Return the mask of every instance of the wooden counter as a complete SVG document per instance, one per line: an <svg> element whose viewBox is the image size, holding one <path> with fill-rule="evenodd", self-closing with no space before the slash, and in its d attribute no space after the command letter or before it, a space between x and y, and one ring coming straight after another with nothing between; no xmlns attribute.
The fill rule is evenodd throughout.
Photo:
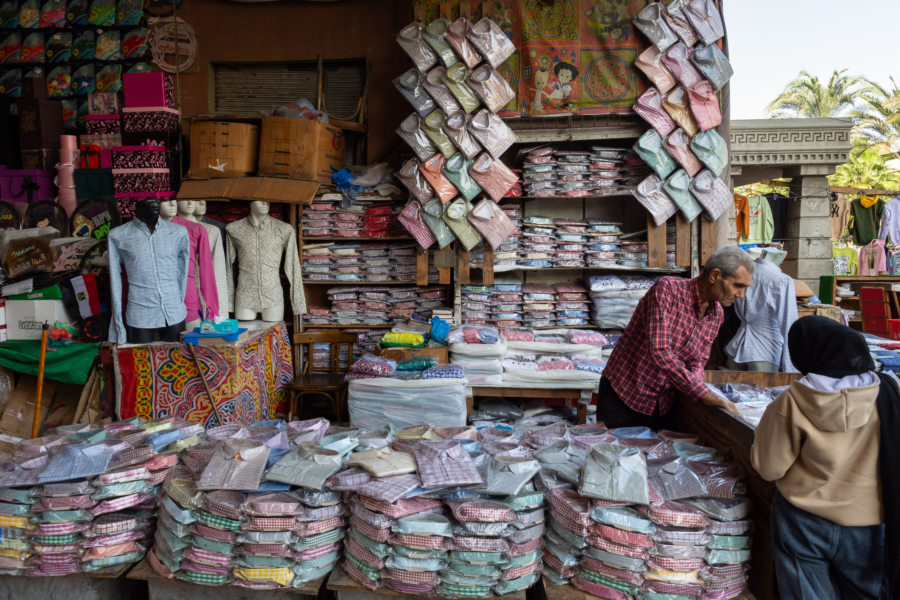
<svg viewBox="0 0 900 600"><path fill-rule="evenodd" d="M679 397L677 401L676 430L697 433L703 444L715 448L726 461L736 464L742 469L747 489L747 495L752 503L751 517L756 525L751 553L750 588L757 598L778 598L775 578L770 521L771 506L775 488L774 483L763 480L752 466L750 459L750 453L755 431L745 423L724 410L711 408ZM741 383L764 387L789 385L799 375L788 373L767 373L720 371L706 371L705 382L714 384L731 383Z"/></svg>

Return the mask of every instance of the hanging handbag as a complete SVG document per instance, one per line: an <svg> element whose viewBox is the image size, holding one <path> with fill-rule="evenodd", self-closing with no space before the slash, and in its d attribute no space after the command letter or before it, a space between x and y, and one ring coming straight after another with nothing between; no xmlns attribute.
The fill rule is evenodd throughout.
<svg viewBox="0 0 900 600"><path fill-rule="evenodd" d="M708 170L704 169L691 181L690 191L703 207L708 218L713 221L717 220L728 208L734 205L733 195L726 184Z"/></svg>
<svg viewBox="0 0 900 600"><path fill-rule="evenodd" d="M472 116L467 114L462 110L458 110L448 116L444 125L444 131L454 144L464 155L468 159L472 159L481 151L481 147L470 133L468 126L472 120Z"/></svg>
<svg viewBox="0 0 900 600"><path fill-rule="evenodd" d="M423 35L424 41L432 48L446 68L450 68L458 62L456 55L445 39L446 32L450 24L449 20L444 18L440 18L433 21L424 28Z"/></svg>
<svg viewBox="0 0 900 600"><path fill-rule="evenodd" d="M726 85L733 74L733 70L728 59L719 47L715 44L704 46L697 46L694 50L691 56L691 60L697 68L712 84L715 90L719 91Z"/></svg>
<svg viewBox="0 0 900 600"><path fill-rule="evenodd" d="M683 9L688 19L693 26L699 37L702 42L707 45L715 43L725 35L724 25L721 14L717 8L715 0L690 0Z"/></svg>
<svg viewBox="0 0 900 600"><path fill-rule="evenodd" d="M676 81L673 75L662 62L662 53L654 46L650 46L638 56L634 63L636 67L640 69L655 87L662 93L666 93L676 85Z"/></svg>
<svg viewBox="0 0 900 600"><path fill-rule="evenodd" d="M672 174L664 183L663 188L681 212L687 222L691 222L704 210L690 191L691 177L686 173L684 169L679 169Z"/></svg>
<svg viewBox="0 0 900 600"><path fill-rule="evenodd" d="M704 78L691 62L688 48L682 42L678 42L667 50L662 57L663 64L671 71L673 75L681 84L686 89L699 82Z"/></svg>
<svg viewBox="0 0 900 600"><path fill-rule="evenodd" d="M396 132L410 147L420 160L426 160L434 154L437 150L428 137L421 128L422 120L417 113L413 113L404 120Z"/></svg>
<svg viewBox="0 0 900 600"><path fill-rule="evenodd" d="M420 170L424 177L432 187L438 198L445 204L457 196L457 190L450 180L445 176L442 170L446 162L445 158L441 153L437 153L426 161L422 163Z"/></svg>
<svg viewBox="0 0 900 600"><path fill-rule="evenodd" d="M416 241L422 249L426 250L437 242L436 238L425 222L422 212L422 207L419 201L412 199L404 208L398 216L398 220Z"/></svg>
<svg viewBox="0 0 900 600"><path fill-rule="evenodd" d="M465 81L469 75L469 71L463 63L458 63L447 70L442 80L457 101L466 113L471 113L479 108L480 102L478 97Z"/></svg>
<svg viewBox="0 0 900 600"><path fill-rule="evenodd" d="M461 153L457 153L448 159L443 169L443 172L459 191L462 197L469 201L475 198L482 191L480 187L470 175L468 171L474 161L467 161Z"/></svg>
<svg viewBox="0 0 900 600"><path fill-rule="evenodd" d="M443 82L443 79L446 74L446 69L442 66L438 66L427 73L422 83L423 88L433 99L437 107L441 109L445 114L451 114L461 108L453 95Z"/></svg>
<svg viewBox="0 0 900 600"><path fill-rule="evenodd" d="M496 67L506 61L515 51L515 47L506 34L495 22L488 18L482 18L477 23L473 24L468 34L468 38L490 65Z"/></svg>
<svg viewBox="0 0 900 600"><path fill-rule="evenodd" d="M458 198L447 206L443 216L444 220L459 240L462 245L467 251L472 249L482 241L481 235L469 222L467 217L472 207L470 203L462 198Z"/></svg>
<svg viewBox="0 0 900 600"><path fill-rule="evenodd" d="M433 198L424 204L422 216L426 224L434 235L439 248L444 248L456 239L454 233L443 220L444 208L444 203L438 198Z"/></svg>
<svg viewBox="0 0 900 600"><path fill-rule="evenodd" d="M671 91L665 98L662 106L675 122L691 136L695 135L700 130L698 126L691 110L687 95L682 87L678 86Z"/></svg>
<svg viewBox="0 0 900 600"><path fill-rule="evenodd" d="M476 48L467 38L471 28L471 23L467 17L460 17L450 25L445 35L445 39L461 60L469 69L473 69L481 62L482 57Z"/></svg>
<svg viewBox="0 0 900 600"><path fill-rule="evenodd" d="M638 98L633 110L652 126L661 136L666 137L675 129L676 124L662 106L662 98L660 93L655 87L650 87Z"/></svg>
<svg viewBox="0 0 900 600"><path fill-rule="evenodd" d="M413 61L416 67L419 71L424 72L437 63L438 58L432 49L425 41L423 36L424 32L424 28L419 22L413 22L402 29L396 37L398 43Z"/></svg>
<svg viewBox="0 0 900 600"><path fill-rule="evenodd" d="M690 147L699 160L718 178L726 167L728 160L728 149L727 144L720 134L714 130L710 129L699 133L692 138Z"/></svg>
<svg viewBox="0 0 900 600"><path fill-rule="evenodd" d="M469 127L473 136L493 157L498 158L516 142L516 135L506 124L506 123L495 114L486 109L482 109L472 117Z"/></svg>
<svg viewBox="0 0 900 600"><path fill-rule="evenodd" d="M639 448L607 443L599 443L592 446L585 463L584 474L578 492L584 497L646 505L650 503L647 481L648 477L646 459Z"/></svg>
<svg viewBox="0 0 900 600"><path fill-rule="evenodd" d="M515 98L515 93L507 82L498 71L487 64L483 64L470 73L468 80L469 86L478 96L489 110L496 113Z"/></svg>
<svg viewBox="0 0 900 600"><path fill-rule="evenodd" d="M405 185L412 196L424 202L434 197L435 193L431 186L420 171L420 164L417 159L411 158L404 163L396 174L397 178Z"/></svg>
<svg viewBox="0 0 900 600"><path fill-rule="evenodd" d="M698 38L683 9L689 0L673 0L668 5L663 12L663 16L667 23L686 46L693 47L698 42Z"/></svg>
<svg viewBox="0 0 900 600"><path fill-rule="evenodd" d="M436 108L434 101L426 91L422 85L426 75L413 68L393 80L393 84L401 94L413 107L422 117L426 116Z"/></svg>
<svg viewBox="0 0 900 600"><path fill-rule="evenodd" d="M691 108L691 111L695 118L700 129L704 131L714 128L721 124L722 120L722 115L717 95L711 83L704 79L692 87L687 89L687 93Z"/></svg>
<svg viewBox="0 0 900 600"><path fill-rule="evenodd" d="M664 51L679 40L676 35L663 18L664 6L659 2L653 2L642 9L634 18L634 24L650 41L655 46L661 51Z"/></svg>
<svg viewBox="0 0 900 600"><path fill-rule="evenodd" d="M687 173L691 177L701 170L703 165L690 149L690 145L691 137L682 129L678 127L665 141L663 146L669 153Z"/></svg>
<svg viewBox="0 0 900 600"><path fill-rule="evenodd" d="M669 154L663 146L663 140L659 134L655 130L651 129L643 134L634 144L633 149L657 174L661 178L665 178L677 168L676 162Z"/></svg>
<svg viewBox="0 0 900 600"><path fill-rule="evenodd" d="M444 156L448 158L452 156L457 152L455 147L442 128L445 121L444 114L439 110L435 110L425 118L422 125L422 129L435 146Z"/></svg>
<svg viewBox="0 0 900 600"><path fill-rule="evenodd" d="M495 250L517 229L500 207L493 201L489 199L483 199L468 214L468 220L482 235L487 243Z"/></svg>
<svg viewBox="0 0 900 600"><path fill-rule="evenodd" d="M635 187L633 194L636 198L644 207L652 217L656 226L661 226L678 211L678 207L673 202L664 191L662 182L657 175L651 174Z"/></svg>
<svg viewBox="0 0 900 600"><path fill-rule="evenodd" d="M470 175L495 202L503 198L512 187L518 183L518 176L502 163L499 159L495 159L488 154L483 152L474 161L469 170Z"/></svg>

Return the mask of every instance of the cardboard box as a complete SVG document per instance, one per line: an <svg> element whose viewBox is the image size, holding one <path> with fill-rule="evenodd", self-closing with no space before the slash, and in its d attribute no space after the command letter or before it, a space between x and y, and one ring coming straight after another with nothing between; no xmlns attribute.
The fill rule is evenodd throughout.
<svg viewBox="0 0 900 600"><path fill-rule="evenodd" d="M10 296L6 301L6 312L8 340L31 341L40 340L42 323L47 322L52 326L56 321L70 323L62 299L62 293L59 286L52 286L24 294Z"/></svg>
<svg viewBox="0 0 900 600"><path fill-rule="evenodd" d="M330 185L333 170L343 168L345 164L346 142L342 129L313 120L273 117L265 117L262 121L260 144L258 174L262 176L280 177L313 181Z"/></svg>
<svg viewBox="0 0 900 600"><path fill-rule="evenodd" d="M816 315L826 317L839 323L843 323L842 315L840 307L826 304L808 304L798 306L798 317L803 317Z"/></svg>
<svg viewBox="0 0 900 600"><path fill-rule="evenodd" d="M177 196L178 200L258 200L272 202L300 204L310 204L315 196L319 186L316 182L263 177L244 177L240 178L199 180L183 180Z"/></svg>
<svg viewBox="0 0 900 600"><path fill-rule="evenodd" d="M4 450L20 441L31 437L32 423L35 410L36 387L37 381L35 376L21 375L16 386L12 391L0 422L0 449ZM45 379L42 392L41 411L39 417L39 423L43 423L51 407L58 383Z"/></svg>
<svg viewBox="0 0 900 600"><path fill-rule="evenodd" d="M201 120L195 120L191 122L190 137L190 170L188 176L195 179L201 179L245 176L256 172L259 148L259 127L251 123Z"/></svg>

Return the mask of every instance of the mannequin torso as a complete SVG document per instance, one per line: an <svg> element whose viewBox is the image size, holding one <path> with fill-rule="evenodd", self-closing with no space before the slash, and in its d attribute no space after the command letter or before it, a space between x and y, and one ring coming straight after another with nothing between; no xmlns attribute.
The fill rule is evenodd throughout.
<svg viewBox="0 0 900 600"><path fill-rule="evenodd" d="M202 222L198 220L197 209L200 204L204 206L203 210L205 213L205 201L186 201L178 200L177 205L177 216L187 221L199 224L206 229L211 254L220 315L227 318L227 312L231 304L229 289L229 270L226 265L223 234L219 227L212 224ZM198 292L199 292L199 282L197 282Z"/></svg>

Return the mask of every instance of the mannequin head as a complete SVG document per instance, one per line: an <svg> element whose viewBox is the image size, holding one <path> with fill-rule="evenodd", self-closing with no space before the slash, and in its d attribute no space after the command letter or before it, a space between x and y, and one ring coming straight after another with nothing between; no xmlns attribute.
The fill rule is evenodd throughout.
<svg viewBox="0 0 900 600"><path fill-rule="evenodd" d="M135 205L135 218L142 222L153 232L160 216L160 203L158 198L144 198Z"/></svg>
<svg viewBox="0 0 900 600"><path fill-rule="evenodd" d="M268 215L269 211L269 203L265 201L253 201L250 205L250 213L255 216L259 217L263 216Z"/></svg>
<svg viewBox="0 0 900 600"><path fill-rule="evenodd" d="M195 215L195 202L190 200L178 200L177 203L177 214L183 218L193 219Z"/></svg>
<svg viewBox="0 0 900 600"><path fill-rule="evenodd" d="M194 206L194 216L199 219L206 215L207 210L206 201L204 200L196 200L193 202Z"/></svg>
<svg viewBox="0 0 900 600"><path fill-rule="evenodd" d="M171 221L177 214L178 208L176 200L172 199L170 200L166 200L160 203L160 217L167 221Z"/></svg>

